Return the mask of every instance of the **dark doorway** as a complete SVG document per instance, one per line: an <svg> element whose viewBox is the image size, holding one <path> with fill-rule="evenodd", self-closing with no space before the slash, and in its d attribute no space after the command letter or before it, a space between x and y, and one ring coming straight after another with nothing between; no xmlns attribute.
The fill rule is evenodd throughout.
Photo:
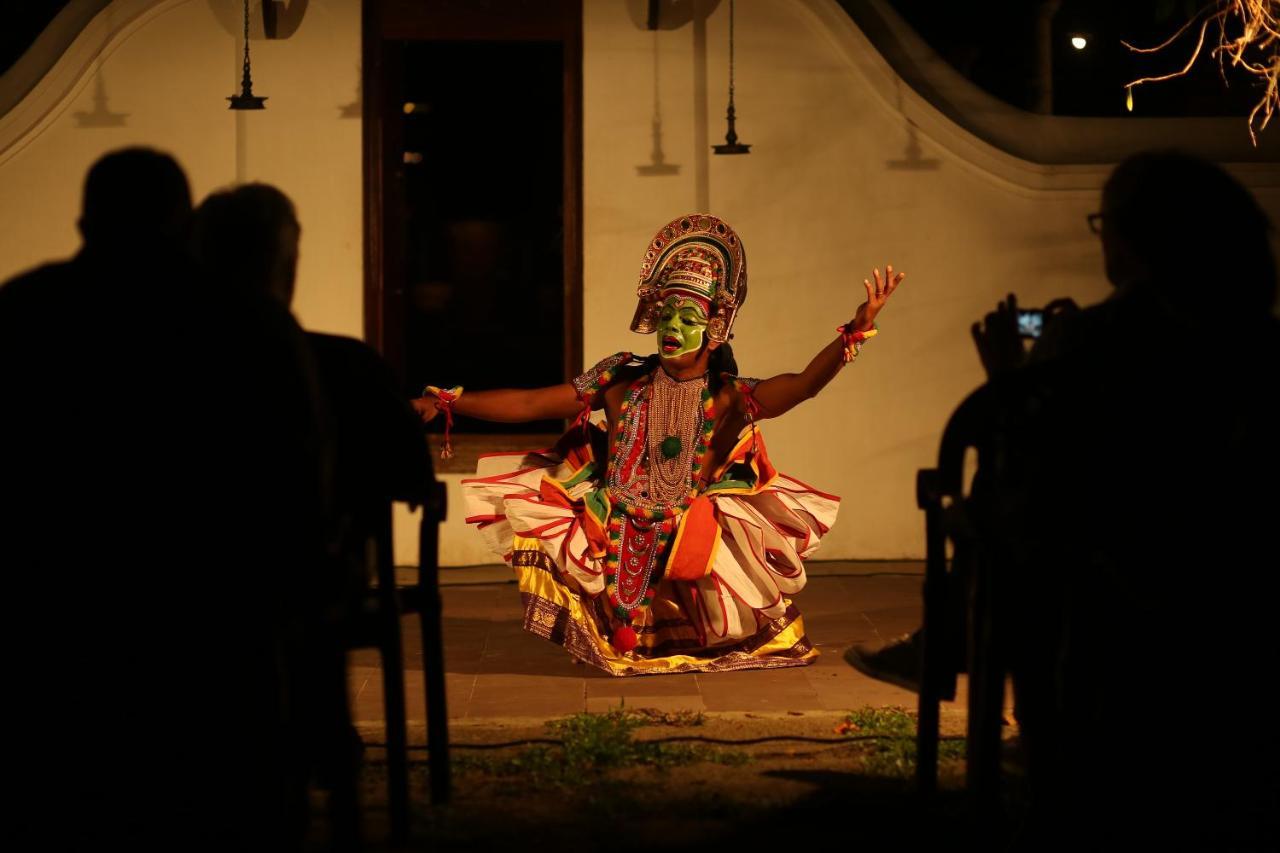
<svg viewBox="0 0 1280 853"><path fill-rule="evenodd" d="M423 379L481 389L514 385L546 386L563 381L563 286L561 45L552 43L417 42L405 46L404 189L407 224L407 299L404 313L406 374L419 388ZM486 424L481 431L554 431L559 423ZM479 426L459 417L458 431L475 431Z"/></svg>
<svg viewBox="0 0 1280 853"><path fill-rule="evenodd" d="M366 277L366 334L400 373L407 393L417 394L425 383L482 388L549 385L564 381L581 370L580 125L580 3L495 0L480 3L367 0L365 21ZM506 425L458 419L458 470L472 469L476 453L531 446L532 433L546 436L564 427L558 422Z"/></svg>

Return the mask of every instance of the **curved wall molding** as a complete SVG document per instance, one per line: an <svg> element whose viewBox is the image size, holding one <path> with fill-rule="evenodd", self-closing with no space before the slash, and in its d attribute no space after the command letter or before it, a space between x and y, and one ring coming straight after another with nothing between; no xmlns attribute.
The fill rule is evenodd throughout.
<svg viewBox="0 0 1280 853"><path fill-rule="evenodd" d="M0 116L5 115L25 97L41 80L63 54L67 48L101 10L109 4L112 0L71 0L38 35L30 46L4 74L0 74Z"/></svg>
<svg viewBox="0 0 1280 853"><path fill-rule="evenodd" d="M93 71L136 32L150 21L171 10L196 0L106 0L98 4L98 11L76 32L71 25L80 18L68 18L51 36L52 24L22 59L40 56L66 42L60 53L43 74L7 112L0 116L0 164L4 163L38 138L49 125L64 113L93 78ZM0 80L7 84L11 75L19 71L17 65ZM44 58L23 70L26 74L45 62ZM82 6L74 4L66 12Z"/></svg>

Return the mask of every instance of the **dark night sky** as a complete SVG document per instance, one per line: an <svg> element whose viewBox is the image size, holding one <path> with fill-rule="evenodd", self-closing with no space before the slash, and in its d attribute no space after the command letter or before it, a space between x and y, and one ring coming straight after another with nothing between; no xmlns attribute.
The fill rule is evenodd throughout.
<svg viewBox="0 0 1280 853"><path fill-rule="evenodd" d="M1119 43L1124 40L1143 45L1159 44L1211 0L1063 0L1054 27L1054 113L1063 115L1124 116L1124 83L1141 76L1165 73L1182 66L1194 45L1195 33L1191 32L1162 54L1142 56L1130 53ZM1034 98L1035 52L1034 23L1039 0L890 0L891 3L946 60L985 90L1015 106L1031 108ZM1141 86L1135 93L1136 116L1245 115L1262 94L1248 74L1227 70L1227 87L1206 51L1188 78ZM0 74L9 68L68 0L18 0L4 3L0 16ZM1075 32L1085 34L1090 42L1084 51L1072 49L1069 39Z"/></svg>
<svg viewBox="0 0 1280 853"><path fill-rule="evenodd" d="M0 75L8 70L40 33L64 6L68 5L69 0L8 0L0 5Z"/></svg>
<svg viewBox="0 0 1280 853"><path fill-rule="evenodd" d="M1194 48L1198 27L1191 30L1168 48L1157 55L1136 55L1121 45L1122 40L1145 47L1161 44L1211 0L1063 0L1053 22L1054 114L1085 116L1120 116L1126 114L1124 84L1140 77L1167 73L1183 66ZM890 0L891 4L951 65L991 94L1026 110L1034 104L1036 63L1035 21L1040 0L963 0L954 3L932 0ZM1251 75L1227 70L1228 87L1206 49L1187 78L1148 84L1135 89L1135 116L1245 115L1262 94ZM1069 39L1078 32L1089 40L1085 50L1073 49Z"/></svg>

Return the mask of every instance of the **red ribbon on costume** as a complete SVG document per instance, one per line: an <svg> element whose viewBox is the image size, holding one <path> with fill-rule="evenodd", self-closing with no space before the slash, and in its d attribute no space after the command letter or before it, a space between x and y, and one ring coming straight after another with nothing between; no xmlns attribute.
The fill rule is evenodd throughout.
<svg viewBox="0 0 1280 853"><path fill-rule="evenodd" d="M743 382L739 384L739 391L742 395L748 416L753 420L759 417L761 411L761 407L755 396L753 387L747 383Z"/></svg>
<svg viewBox="0 0 1280 853"><path fill-rule="evenodd" d="M451 390L428 385L424 390L424 396L428 394L436 398L439 410L443 413L445 420L443 443L440 455L441 459L450 459L454 454L451 444L451 431L453 424L453 406L462 393L462 386L454 386Z"/></svg>
<svg viewBox="0 0 1280 853"><path fill-rule="evenodd" d="M755 452L758 446L756 421L759 417L762 410L760 405L754 394L754 383L737 380L736 385L743 399L747 417L752 433L752 451Z"/></svg>
<svg viewBox="0 0 1280 853"><path fill-rule="evenodd" d="M582 401L582 407L578 415L570 426L570 431L576 428L580 428L584 435L588 435L591 424L590 418L593 410L592 406L592 402L590 398L584 398Z"/></svg>

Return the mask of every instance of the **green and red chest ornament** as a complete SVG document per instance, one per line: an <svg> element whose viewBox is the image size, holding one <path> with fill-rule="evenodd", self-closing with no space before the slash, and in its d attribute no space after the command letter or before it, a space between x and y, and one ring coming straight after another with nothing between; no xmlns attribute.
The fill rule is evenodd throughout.
<svg viewBox="0 0 1280 853"><path fill-rule="evenodd" d="M688 509L707 486L709 456L716 415L708 376L678 382L660 366L631 383L623 400L612 438L606 485L610 507L606 533L605 573L607 601L617 625L610 642L620 651L631 651L638 642L634 626L642 622L664 570L664 563ZM661 359L676 358L699 350L709 342L725 343L747 291L746 259L742 242L726 222L707 214L688 214L661 227L646 249L637 288L637 307L630 328L640 334L657 334Z"/></svg>
<svg viewBox="0 0 1280 853"><path fill-rule="evenodd" d="M632 625L654 601L654 588L662 575L662 565L683 514L705 487L707 463L716 415L706 378L674 383L659 366L651 376L643 376L631 385L623 401L613 439L607 487L612 506L607 527L605 565L606 593L613 617L621 624L610 640L619 651L630 651L638 641ZM697 436L691 445L689 432Z"/></svg>

